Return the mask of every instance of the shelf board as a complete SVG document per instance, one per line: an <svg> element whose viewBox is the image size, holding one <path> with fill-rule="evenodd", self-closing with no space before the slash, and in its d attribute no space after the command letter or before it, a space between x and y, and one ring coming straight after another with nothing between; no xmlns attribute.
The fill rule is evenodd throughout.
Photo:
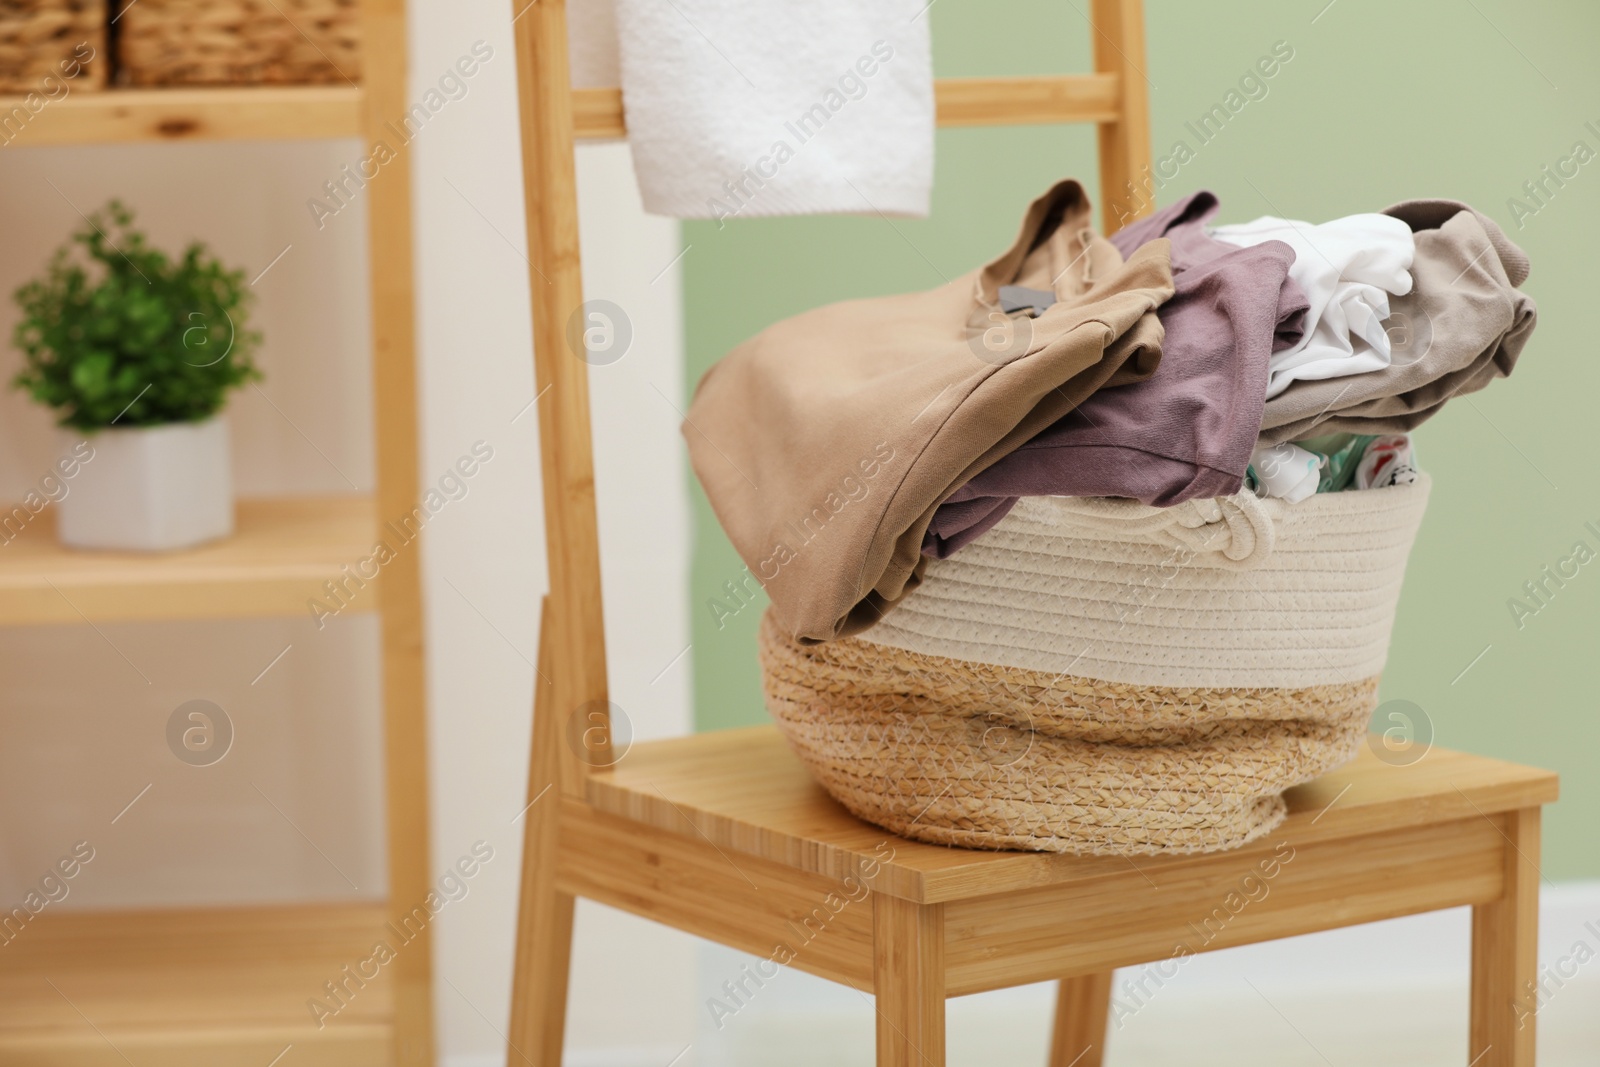
<svg viewBox="0 0 1600 1067"><path fill-rule="evenodd" d="M369 958L376 942L398 940L385 930L384 907L376 902L266 907L41 913L0 949L0 1062L12 1067L124 1067L128 1064L197 1067L240 1064L264 1067L292 1045L283 1067L385 1067L392 1062L393 998L386 967L349 997L345 1006L319 1029L307 1001L325 995L324 984Z"/></svg>
<svg viewBox="0 0 1600 1067"><path fill-rule="evenodd" d="M192 549L166 553L91 552L65 548L55 538L53 508L46 508L0 548L0 625L246 617L307 614L309 598L327 599L323 583L340 578L340 568L371 556L377 529L371 499L355 495L241 500L236 507L236 532L228 538ZM350 601L350 611L372 611L378 607L378 581L369 581Z"/></svg>
<svg viewBox="0 0 1600 1067"><path fill-rule="evenodd" d="M212 87L78 91L60 100L47 103L35 114L23 107L24 96L0 96L0 118L7 147L186 141L323 139L362 135L362 90L351 85L314 85L306 86ZM19 107L25 120L16 119Z"/></svg>

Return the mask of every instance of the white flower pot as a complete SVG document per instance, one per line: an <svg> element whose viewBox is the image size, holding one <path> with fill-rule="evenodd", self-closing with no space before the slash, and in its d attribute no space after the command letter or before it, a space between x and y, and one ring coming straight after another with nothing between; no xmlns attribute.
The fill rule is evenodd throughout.
<svg viewBox="0 0 1600 1067"><path fill-rule="evenodd" d="M220 414L204 422L100 430L86 437L95 454L71 481L69 493L59 502L58 536L63 543L74 548L158 551L188 547L231 534L234 523L228 424Z"/></svg>

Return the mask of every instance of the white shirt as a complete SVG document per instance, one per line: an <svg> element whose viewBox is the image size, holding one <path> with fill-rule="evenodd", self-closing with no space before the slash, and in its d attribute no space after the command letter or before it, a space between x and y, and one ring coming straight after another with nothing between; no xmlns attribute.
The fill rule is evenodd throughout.
<svg viewBox="0 0 1600 1067"><path fill-rule="evenodd" d="M1244 248L1275 239L1291 246L1296 256L1289 272L1309 301L1305 333L1295 346L1271 355L1266 398L1275 397L1296 379L1324 379L1379 370L1390 365L1391 345L1382 323L1390 314L1388 296L1409 293L1415 244L1411 228L1399 219L1379 214L1358 214L1318 224L1266 216L1247 223L1215 227L1212 234L1220 240Z"/></svg>

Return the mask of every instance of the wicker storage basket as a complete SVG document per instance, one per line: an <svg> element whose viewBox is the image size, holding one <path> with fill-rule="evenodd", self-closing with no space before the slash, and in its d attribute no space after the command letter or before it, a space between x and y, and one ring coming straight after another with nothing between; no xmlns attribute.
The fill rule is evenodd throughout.
<svg viewBox="0 0 1600 1067"><path fill-rule="evenodd" d="M358 0L123 0L117 46L119 80L135 86L338 83L360 80L360 29Z"/></svg>
<svg viewBox="0 0 1600 1067"><path fill-rule="evenodd" d="M866 634L812 647L793 642L770 615L761 624L760 651L768 709L814 777L855 815L908 837L959 846L1103 854L1187 853L1237 847L1272 830L1286 814L1281 792L1353 758L1363 740L1375 699L1407 557L1426 506L1427 476L1414 485L1317 496L1293 506L1249 494L1158 509L1118 500L1026 498L992 531L947 560L929 562L922 585Z"/></svg>
<svg viewBox="0 0 1600 1067"><path fill-rule="evenodd" d="M54 82L47 84L46 79L69 83L73 90L103 88L106 79L105 32L107 17L105 0L0 0L0 93L52 95Z"/></svg>

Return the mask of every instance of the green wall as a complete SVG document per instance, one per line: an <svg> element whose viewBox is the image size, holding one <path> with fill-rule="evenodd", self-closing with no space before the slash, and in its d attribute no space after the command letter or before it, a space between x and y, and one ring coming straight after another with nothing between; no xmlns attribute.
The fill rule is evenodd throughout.
<svg viewBox="0 0 1600 1067"><path fill-rule="evenodd" d="M1593 242L1600 237L1600 160L1587 164L1539 207L1521 189L1582 141L1600 153L1600 72L1589 53L1600 36L1600 6L1576 0L1531 7L1508 0L1392 4L1371 0L1206 3L1149 0L1146 13L1155 156L1167 156L1181 138L1194 153L1157 197L1162 204L1202 186L1220 195L1224 222L1277 213L1319 221L1426 194L1464 199L1498 220L1530 254L1542 322L1514 377L1451 405L1417 434L1421 460L1436 480L1430 511L1410 564L1382 697L1418 704L1431 719L1437 744L1558 769L1565 799L1548 813L1545 874L1553 878L1600 877L1600 716L1594 711L1600 672L1600 562L1588 564L1518 628L1507 602L1582 539L1600 553L1600 484L1596 456L1586 445L1600 378L1593 341L1582 340L1586 314L1596 308ZM1060 176L1079 176L1094 191L1094 138L1087 128L940 131L932 217L923 221L834 217L685 223L685 301L689 383L734 344L776 320L825 301L933 287L1007 247L1026 203ZM1080 2L942 0L930 9L940 75L1041 73L1087 69L1088 39ZM691 579L697 724L701 730L763 721L753 640L760 603L717 622L708 604L743 569L695 485L695 545ZM1288 41L1295 56L1206 144L1184 124L1210 110L1277 41ZM1512 196L1539 210L1513 216Z"/></svg>

